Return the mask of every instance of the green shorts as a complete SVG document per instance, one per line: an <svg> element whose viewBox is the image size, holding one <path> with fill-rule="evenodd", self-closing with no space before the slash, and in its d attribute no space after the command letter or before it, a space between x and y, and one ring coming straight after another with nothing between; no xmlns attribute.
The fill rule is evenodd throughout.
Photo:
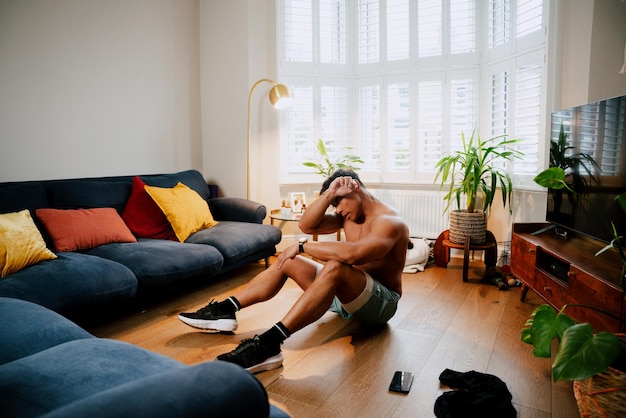
<svg viewBox="0 0 626 418"><path fill-rule="evenodd" d="M367 280L365 290L353 301L344 305L335 296L328 310L348 319L353 319L363 323L369 324L380 325L387 323L393 316L397 309L397 303L400 298L399 294L388 289L370 276L368 273L364 272ZM318 268L318 272L322 269Z"/></svg>

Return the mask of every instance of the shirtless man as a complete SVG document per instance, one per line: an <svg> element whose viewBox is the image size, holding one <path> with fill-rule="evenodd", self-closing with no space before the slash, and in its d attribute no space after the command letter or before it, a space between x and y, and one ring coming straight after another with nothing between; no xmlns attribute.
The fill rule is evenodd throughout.
<svg viewBox="0 0 626 418"><path fill-rule="evenodd" d="M401 277L409 241L408 227L396 211L371 195L353 171L338 170L324 182L320 196L308 206L299 223L300 229L307 234L331 234L343 228L346 241L322 242L302 240L281 252L275 263L251 280L239 293L220 302L213 302L196 312L179 314L179 319L186 324L198 328L233 332L237 328L236 311L271 298L277 294L288 278L294 280L304 291L282 320L261 335L244 341L232 352L220 355L217 359L238 364L253 373L277 368L282 365L281 343L293 333L321 318L329 310L366 324L384 324L394 315L402 292ZM306 254L325 263L319 263L299 254ZM326 213L330 205L336 208L335 213Z"/></svg>

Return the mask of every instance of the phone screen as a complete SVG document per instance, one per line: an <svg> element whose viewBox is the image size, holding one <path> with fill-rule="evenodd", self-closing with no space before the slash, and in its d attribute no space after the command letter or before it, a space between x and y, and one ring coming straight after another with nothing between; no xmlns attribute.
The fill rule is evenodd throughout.
<svg viewBox="0 0 626 418"><path fill-rule="evenodd" d="M391 391L404 393L408 393L411 387L414 377L413 373L410 372L396 371L392 379L389 389Z"/></svg>

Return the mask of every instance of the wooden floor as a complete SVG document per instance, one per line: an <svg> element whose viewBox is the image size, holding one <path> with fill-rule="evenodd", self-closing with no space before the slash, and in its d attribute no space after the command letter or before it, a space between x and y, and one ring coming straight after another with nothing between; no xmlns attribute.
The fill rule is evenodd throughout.
<svg viewBox="0 0 626 418"><path fill-rule="evenodd" d="M375 330L367 329L354 322L342 319L331 313L289 338L282 347L285 358L283 367L256 375L267 388L271 402L295 417L434 417L433 406L437 397L448 388L440 387L438 377L445 368L460 371L474 370L496 375L508 385L519 417L574 417L578 414L570 383L552 384L549 375L549 360L533 358L530 346L519 341L520 330L528 316L541 300L530 291L525 303L519 302L520 288L502 292L493 286L478 283L477 279L482 272L482 262L473 262L467 283L462 282L461 260L453 259L447 269L430 266L424 272L404 275L403 294L397 313L385 328ZM301 292L291 281L273 300L238 312L239 329L234 333L211 334L197 331L181 323L177 318L178 312L197 310L212 298L222 300L264 267L260 262L238 270L231 278L184 294L174 295L105 324L93 325L90 329L95 335L125 341L189 364L213 360L217 355L231 350L243 339L262 332L279 320ZM389 392L388 387L395 370L412 371L415 375L414 385L408 395Z"/></svg>

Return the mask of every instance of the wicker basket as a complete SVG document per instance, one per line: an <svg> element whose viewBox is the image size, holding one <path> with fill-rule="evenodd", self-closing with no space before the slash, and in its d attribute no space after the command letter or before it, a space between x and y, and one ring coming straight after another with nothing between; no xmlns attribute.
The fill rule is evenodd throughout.
<svg viewBox="0 0 626 418"><path fill-rule="evenodd" d="M450 212L450 219L449 240L454 243L459 244L464 244L466 235L469 235L471 244L481 244L485 242L487 229L486 222L486 216L484 212L479 210L470 213L466 211L455 210Z"/></svg>
<svg viewBox="0 0 626 418"><path fill-rule="evenodd" d="M575 381L573 385L574 390L574 394L581 417L626 417L626 373L610 367L609 369L601 373L586 379L579 381Z"/></svg>
<svg viewBox="0 0 626 418"><path fill-rule="evenodd" d="M575 381L573 385L575 397L581 417L626 417L626 373L614 367L609 367L607 370L589 378L579 381ZM614 334L619 338L622 345L622 352L614 365L618 364L621 370L625 364L624 357L626 354L626 334L622 333Z"/></svg>

